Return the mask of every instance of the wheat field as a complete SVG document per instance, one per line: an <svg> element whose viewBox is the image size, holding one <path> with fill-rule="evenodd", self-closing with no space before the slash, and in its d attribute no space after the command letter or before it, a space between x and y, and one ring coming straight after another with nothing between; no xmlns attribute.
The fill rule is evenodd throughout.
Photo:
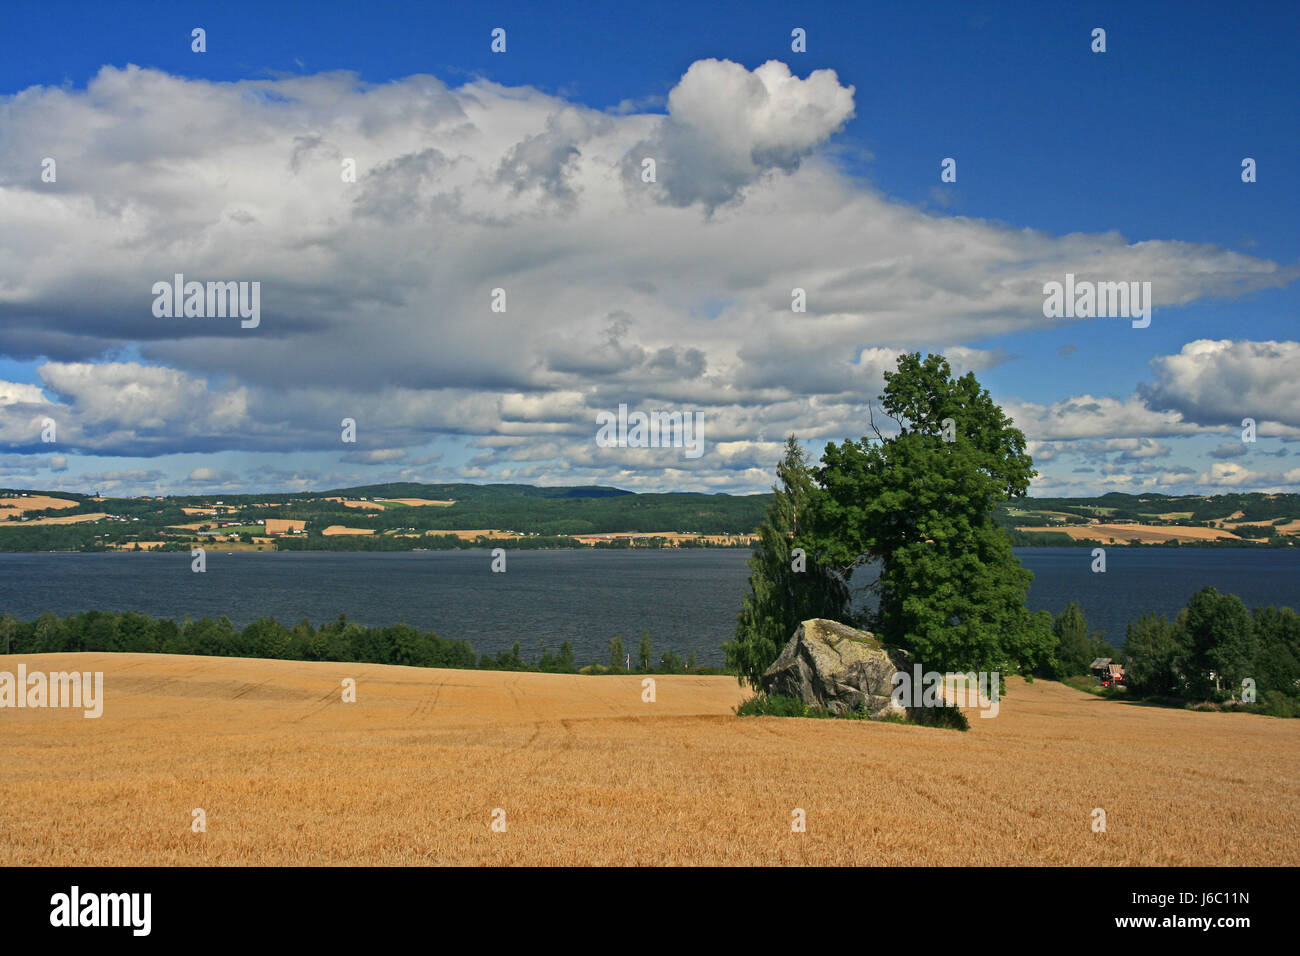
<svg viewBox="0 0 1300 956"><path fill-rule="evenodd" d="M59 498L40 494L31 494L24 496L0 496L0 520L4 520L10 515L20 515L32 511L54 508L69 508L76 507L79 502L75 500Z"/></svg>
<svg viewBox="0 0 1300 956"><path fill-rule="evenodd" d="M59 654L0 657L0 670L104 672L104 716L85 720L80 710L0 709L0 865L852 864L856 865L1011 864L1297 865L1300 857L1300 723L1258 716L1187 712L1105 701L1051 682L1011 681L997 718L971 716L969 733L880 723L735 717L731 709L746 696L730 677L657 677L655 702L643 702L641 679L147 655ZM342 702L343 679L356 681L356 703ZM207 832L192 832L192 811L204 810ZM1094 808L1106 811L1106 832L1093 832ZM804 810L806 832L791 832L794 809Z"/></svg>

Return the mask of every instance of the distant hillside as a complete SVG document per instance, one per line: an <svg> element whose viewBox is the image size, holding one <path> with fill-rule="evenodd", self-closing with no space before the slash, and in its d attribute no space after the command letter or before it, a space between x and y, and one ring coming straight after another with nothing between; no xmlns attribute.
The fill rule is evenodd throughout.
<svg viewBox="0 0 1300 956"><path fill-rule="evenodd" d="M290 493L182 495L153 498L95 498L81 494L24 489L0 490L0 551L149 549L186 550L203 541L230 547L269 550L401 550L485 546L529 547L624 546L747 546L773 496L684 493L636 493L613 487L407 482ZM1300 537L1300 495L1251 493L1199 496L1112 493L1088 498L1024 498L998 506L994 518L1018 546L1154 545L1226 547L1290 547Z"/></svg>
<svg viewBox="0 0 1300 956"><path fill-rule="evenodd" d="M1145 545L1234 547L1239 546L1293 546L1300 532L1300 494L1235 493L1211 496L1172 496L1155 493L1138 495L1113 492L1094 498L1026 498L998 506L994 520L1011 534L1015 544L1025 546L1139 543Z"/></svg>
<svg viewBox="0 0 1300 956"><path fill-rule="evenodd" d="M480 546L485 540L512 547L744 545L762 520L770 496L681 493L639 494L607 486L535 486L519 484L389 483L309 492L246 494L176 495L157 498L93 498L77 495L13 498L16 503L0 520L0 550L184 550L203 542L256 549L399 550Z"/></svg>
<svg viewBox="0 0 1300 956"><path fill-rule="evenodd" d="M601 498L633 495L631 491L605 486L537 486L522 484L476 484L462 483L448 484L388 483L331 490L317 493L322 496L385 498L393 499L407 497L454 499L460 501L499 500L515 498Z"/></svg>

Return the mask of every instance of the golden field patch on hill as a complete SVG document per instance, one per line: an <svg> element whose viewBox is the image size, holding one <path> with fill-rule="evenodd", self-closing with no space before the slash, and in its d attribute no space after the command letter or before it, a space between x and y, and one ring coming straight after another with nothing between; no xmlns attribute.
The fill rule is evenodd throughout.
<svg viewBox="0 0 1300 956"><path fill-rule="evenodd" d="M305 520L291 519L280 519L266 518L264 528L266 535L283 534L294 532L301 532L305 530L306 524Z"/></svg>
<svg viewBox="0 0 1300 956"><path fill-rule="evenodd" d="M431 530L424 533L431 536L455 536L463 540L474 540L480 537L493 538L512 538L522 536L515 532L491 529L478 529L474 530Z"/></svg>
<svg viewBox="0 0 1300 956"><path fill-rule="evenodd" d="M713 545L728 545L738 543L752 543L758 540L757 535L715 535L699 533L655 532L653 533L628 533L582 534L571 536L585 545L594 545L599 543L625 539L634 542L638 540L660 539L674 546L678 546L685 541L690 541Z"/></svg>
<svg viewBox="0 0 1300 956"><path fill-rule="evenodd" d="M108 513L91 513L74 515L34 518L21 522L6 522L6 526L18 526L25 527L47 525L64 525L98 521L108 517Z"/></svg>
<svg viewBox="0 0 1300 956"><path fill-rule="evenodd" d="M384 499L378 499L382 502L393 502L414 507L424 507L428 506L439 507L448 507L455 504L455 500L426 499L420 498L386 498Z"/></svg>
<svg viewBox="0 0 1300 956"><path fill-rule="evenodd" d="M346 507L358 509L364 509L380 511L385 510L384 506L377 502L366 500L361 500L347 499L339 497L329 497L322 500L343 504Z"/></svg>
<svg viewBox="0 0 1300 956"><path fill-rule="evenodd" d="M969 733L858 721L734 717L732 710L746 695L731 677L660 676L654 703L643 703L640 676L593 677L156 655L60 654L9 656L0 669L103 671L104 716L86 720L78 710L0 710L0 865L799 864L1298 865L1300 858L1300 737L1292 721L1243 714L1196 713L1100 699L1052 682L1011 680L997 717L984 720L971 711ZM206 811L207 833L190 832L194 808ZM495 808L505 810L507 830L494 834L489 824ZM807 832L790 832L795 807L806 812ZM356 680L356 703L343 703L341 683ZM1090 829L1096 807L1106 811L1106 833Z"/></svg>
<svg viewBox="0 0 1300 956"><path fill-rule="evenodd" d="M1240 540L1238 536L1222 529L1172 525L1114 524L1097 523L1085 525L1040 527L1018 527L1019 532L1058 532L1068 534L1073 540L1098 540L1107 544L1125 544L1135 539L1143 543L1161 543L1169 541L1197 541L1227 539Z"/></svg>
<svg viewBox="0 0 1300 956"><path fill-rule="evenodd" d="M76 507L80 502L73 500L54 497L46 495L29 495L27 496L12 496L0 497L0 521L4 520L10 515L21 515L29 512L57 508L69 508Z"/></svg>
<svg viewBox="0 0 1300 956"><path fill-rule="evenodd" d="M1300 528L1300 521L1291 520L1279 525L1273 525L1273 520L1256 519L1258 520L1248 520L1226 521L1222 522L1223 527L1240 531L1242 529L1260 529L1272 526L1281 534L1295 534Z"/></svg>
<svg viewBox="0 0 1300 956"><path fill-rule="evenodd" d="M321 533L324 536L348 536L346 535L359 536L372 535L375 533L374 529L367 529L353 528L340 525L332 525L323 529Z"/></svg>
<svg viewBox="0 0 1300 956"><path fill-rule="evenodd" d="M340 497L328 497L321 500L340 503L350 508L386 511L385 503L390 502L415 507L435 506L440 507L447 507L455 504L455 500L447 500L412 498L389 498L368 500L354 499L348 499Z"/></svg>

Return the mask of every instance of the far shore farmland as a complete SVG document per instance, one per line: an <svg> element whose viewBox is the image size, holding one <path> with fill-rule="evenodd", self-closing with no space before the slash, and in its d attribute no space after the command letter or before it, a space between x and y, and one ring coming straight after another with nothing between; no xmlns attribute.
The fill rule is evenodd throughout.
<svg viewBox="0 0 1300 956"><path fill-rule="evenodd" d="M635 494L614 488L405 483L313 493L115 498L109 496L27 490L0 491L0 551L188 551L195 547L234 551L371 551L442 550L475 547L530 548L752 547L770 495ZM1300 496L1256 493L1203 496L1126 495L1113 493L1094 499L1019 499L999 506L994 518L1018 546L1260 547L1290 548L1300 541Z"/></svg>
<svg viewBox="0 0 1300 956"><path fill-rule="evenodd" d="M756 539L753 531L762 515L767 496L635 495L614 489L541 489L528 486L403 485L349 490L345 493L119 498L0 490L0 551L104 551L189 550L194 547L233 550L436 550L477 546L518 548L644 547L750 547ZM423 489L435 489L455 494L414 493ZM72 529L50 526L77 525Z"/></svg>

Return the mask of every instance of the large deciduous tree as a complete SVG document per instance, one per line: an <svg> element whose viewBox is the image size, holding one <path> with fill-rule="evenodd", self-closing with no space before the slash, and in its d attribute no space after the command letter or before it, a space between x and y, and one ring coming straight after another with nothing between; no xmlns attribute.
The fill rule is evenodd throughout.
<svg viewBox="0 0 1300 956"><path fill-rule="evenodd" d="M1250 613L1237 595L1222 594L1213 587L1207 586L1194 594L1180 618L1187 652L1188 677L1194 694L1207 697L1222 692L1234 694L1240 691L1240 680L1250 676L1256 650L1256 639Z"/></svg>
<svg viewBox="0 0 1300 956"><path fill-rule="evenodd" d="M992 522L994 505L1026 494L1034 472L1024 436L970 373L957 379L942 355L901 354L896 371L886 372L881 405L898 430L886 438L872 421L874 437L828 445L815 475L823 492L812 496L812 547L846 577L863 562L880 561L882 571L874 584L879 606L869 623L886 642L908 649L925 667L945 671L1031 672L1051 664L1053 642L1048 615L1029 615L1024 602L1032 576L1014 556L1008 536Z"/></svg>
<svg viewBox="0 0 1300 956"><path fill-rule="evenodd" d="M1127 625L1124 651L1127 686L1132 693L1143 696L1174 696L1184 694L1187 652L1180 633L1174 623L1157 614L1144 614Z"/></svg>

